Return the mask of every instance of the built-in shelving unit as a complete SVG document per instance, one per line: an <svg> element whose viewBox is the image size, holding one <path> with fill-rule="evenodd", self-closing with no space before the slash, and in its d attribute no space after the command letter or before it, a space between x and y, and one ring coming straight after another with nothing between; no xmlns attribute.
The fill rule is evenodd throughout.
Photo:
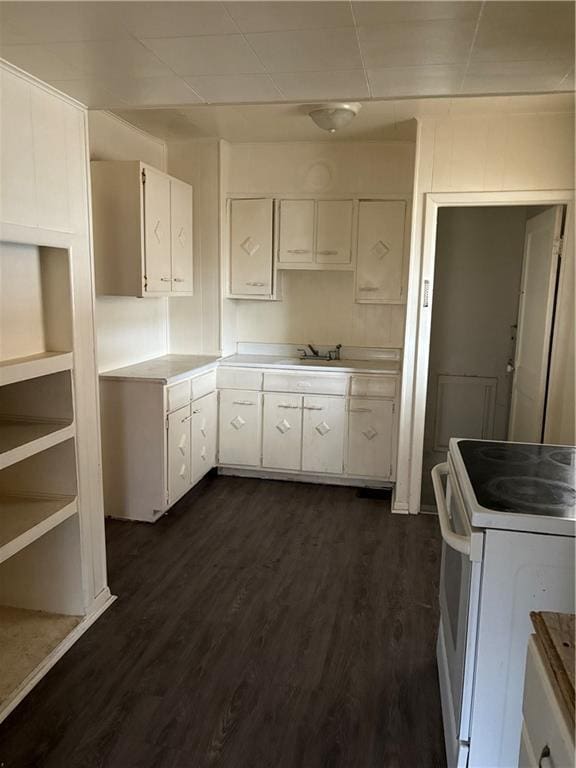
<svg viewBox="0 0 576 768"><path fill-rule="evenodd" d="M78 511L77 456L73 387L74 367L69 251L62 249L0 242L0 268L3 274L0 289L0 488L0 706L0 720L66 648L80 630L85 613L80 526Z"/></svg>

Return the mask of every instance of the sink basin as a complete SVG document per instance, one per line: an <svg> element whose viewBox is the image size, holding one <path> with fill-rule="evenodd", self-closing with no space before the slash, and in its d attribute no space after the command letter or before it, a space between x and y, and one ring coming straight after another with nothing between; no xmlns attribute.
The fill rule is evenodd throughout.
<svg viewBox="0 0 576 768"><path fill-rule="evenodd" d="M281 362L285 364L320 367L329 367L331 366L336 367L344 365L343 361L337 360L328 360L309 358L301 359L303 358L289 358Z"/></svg>

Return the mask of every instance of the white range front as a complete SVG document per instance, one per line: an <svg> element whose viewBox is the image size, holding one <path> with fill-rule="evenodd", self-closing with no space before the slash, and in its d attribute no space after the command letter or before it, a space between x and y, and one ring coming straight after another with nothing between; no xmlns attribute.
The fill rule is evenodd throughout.
<svg viewBox="0 0 576 768"><path fill-rule="evenodd" d="M574 465L576 450L572 448L451 439L448 462L435 467L432 474L443 541L440 587L440 619L437 652L448 767L453 768L517 768L521 733L523 680L528 639L531 631L530 612L542 610L564 612L574 611L575 548ZM549 497L542 505L543 483L549 475ZM512 501L509 489L519 489L519 499Z"/></svg>

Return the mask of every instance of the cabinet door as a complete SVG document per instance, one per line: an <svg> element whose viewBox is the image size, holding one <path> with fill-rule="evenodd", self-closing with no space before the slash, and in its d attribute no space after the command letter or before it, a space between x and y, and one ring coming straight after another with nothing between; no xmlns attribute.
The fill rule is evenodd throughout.
<svg viewBox="0 0 576 768"><path fill-rule="evenodd" d="M192 459L191 464L191 482L195 485L216 463L216 441L217 419L217 393L213 392L192 403L191 440Z"/></svg>
<svg viewBox="0 0 576 768"><path fill-rule="evenodd" d="M230 212L230 294L242 296L268 296L272 294L273 258L273 201L269 199L249 199L245 200L232 200Z"/></svg>
<svg viewBox="0 0 576 768"><path fill-rule="evenodd" d="M281 200L279 206L279 235L278 258L279 263L304 264L311 264L314 260L314 234L315 202L311 200Z"/></svg>
<svg viewBox="0 0 576 768"><path fill-rule="evenodd" d="M189 405L171 413L168 417L168 490L169 504L173 503L190 488L190 425L191 415Z"/></svg>
<svg viewBox="0 0 576 768"><path fill-rule="evenodd" d="M392 479L394 474L393 469L394 411L394 403L390 401L382 401L358 398L351 398L349 408L348 431L348 449L347 470L348 474L383 479Z"/></svg>
<svg viewBox="0 0 576 768"><path fill-rule="evenodd" d="M365 303L388 302L402 302L403 261L404 257L404 234L406 205L404 201L361 201L359 205L358 222L358 243L356 277L356 301Z"/></svg>
<svg viewBox="0 0 576 768"><path fill-rule="evenodd" d="M344 431L346 414L345 409L345 399L320 396L305 396L303 402L302 471L321 473L325 472L340 474L343 470Z"/></svg>
<svg viewBox="0 0 576 768"><path fill-rule="evenodd" d="M145 171L144 194L144 234L145 256L145 277L146 293L162 292L167 293L171 291L171 267L170 258L171 240L170 217L170 181L169 177L146 166Z"/></svg>
<svg viewBox="0 0 576 768"><path fill-rule="evenodd" d="M261 442L261 396L258 392L239 390L226 390L220 392L219 437L219 463L224 464L230 464L248 466L260 466Z"/></svg>
<svg viewBox="0 0 576 768"><path fill-rule="evenodd" d="M316 263L321 264L351 264L352 220L353 205L352 201L318 201L317 208L316 255Z"/></svg>
<svg viewBox="0 0 576 768"><path fill-rule="evenodd" d="M278 394L264 394L263 425L262 462L264 467L283 469L299 470L301 465L302 415L302 397L298 395Z"/></svg>
<svg viewBox="0 0 576 768"><path fill-rule="evenodd" d="M172 291L176 293L180 292L193 293L193 191L191 186L171 178L170 183L171 233L171 265Z"/></svg>

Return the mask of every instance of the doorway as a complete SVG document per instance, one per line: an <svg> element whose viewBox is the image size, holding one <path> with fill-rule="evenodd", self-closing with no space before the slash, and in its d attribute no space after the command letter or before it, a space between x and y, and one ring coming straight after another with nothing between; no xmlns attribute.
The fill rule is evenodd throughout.
<svg viewBox="0 0 576 768"><path fill-rule="evenodd" d="M516 206L440 207L438 213L434 270L434 283L422 460L422 510L435 507L429 471L435 464L445 460L450 437L541 442L543 438L544 415L558 272L558 246L564 215L564 206Z"/></svg>

